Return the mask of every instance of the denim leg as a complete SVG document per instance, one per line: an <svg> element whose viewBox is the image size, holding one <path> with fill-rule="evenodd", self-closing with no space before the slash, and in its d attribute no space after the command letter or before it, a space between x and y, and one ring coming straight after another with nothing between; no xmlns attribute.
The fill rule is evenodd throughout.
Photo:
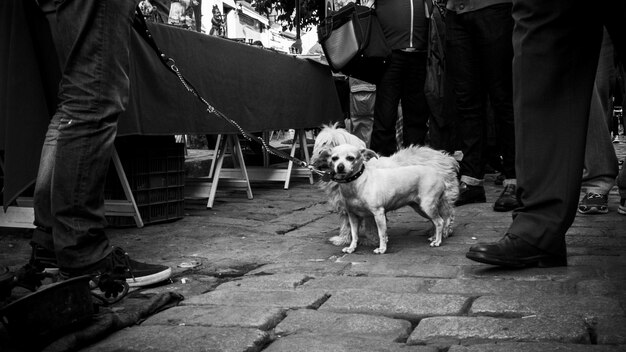
<svg viewBox="0 0 626 352"><path fill-rule="evenodd" d="M51 205L51 192L52 178L54 167L54 161L56 153L56 144L58 136L58 128L59 120L56 114L49 124L42 149L36 182L34 192L34 224L36 227L33 233L32 241L49 250L54 252L54 243L52 235L52 229L54 222Z"/></svg>
<svg viewBox="0 0 626 352"><path fill-rule="evenodd" d="M480 58L473 44L473 34L471 27L472 12L460 15L450 11L446 17L446 37L447 67L453 86L458 115L457 130L460 147L463 154L463 158L460 163L460 174L477 179L484 179L485 153L487 143L486 126L487 117L486 112L486 92L481 79Z"/></svg>
<svg viewBox="0 0 626 352"><path fill-rule="evenodd" d="M50 125L46 144L43 149L35 201L36 223L42 229L52 229L52 238L59 265L63 268L78 268L92 264L106 256L110 251L110 245L104 231L105 224L103 190L117 128L117 118L123 110L129 96L129 82L128 77L131 18L136 2L123 0L102 1L96 0L55 0L58 32L55 42L63 65L63 73L58 92L59 105Z"/></svg>

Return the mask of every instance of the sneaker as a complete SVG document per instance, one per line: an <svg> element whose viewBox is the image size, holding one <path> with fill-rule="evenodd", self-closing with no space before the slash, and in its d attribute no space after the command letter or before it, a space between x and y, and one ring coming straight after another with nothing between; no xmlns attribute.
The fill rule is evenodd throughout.
<svg viewBox="0 0 626 352"><path fill-rule="evenodd" d="M619 143L620 143L619 136L617 135L613 138L612 142L616 144Z"/></svg>
<svg viewBox="0 0 626 352"><path fill-rule="evenodd" d="M590 192L585 194L585 195L578 205L578 212L582 214L603 214L608 213L608 196L592 192Z"/></svg>
<svg viewBox="0 0 626 352"><path fill-rule="evenodd" d="M618 213L622 215L626 215L626 198L621 198L620 200L620 204L618 208Z"/></svg>
<svg viewBox="0 0 626 352"><path fill-rule="evenodd" d="M161 282L170 278L171 274L171 268L165 265L151 264L139 262L131 259L125 251L118 247L113 247L112 252L106 257L94 264L86 268L67 270L63 270L62 274L68 277L73 277L88 274L99 276L107 274L114 278L124 278L130 287L141 287L150 285Z"/></svg>
<svg viewBox="0 0 626 352"><path fill-rule="evenodd" d="M512 184L508 184L510 185L505 186L503 190L493 206L494 211L505 212L513 210L521 206L516 194L516 185Z"/></svg>
<svg viewBox="0 0 626 352"><path fill-rule="evenodd" d="M467 185L465 182L461 182L459 188L459 197L455 203L455 206L459 206L472 203L482 203L486 202L485 190L483 186L475 186Z"/></svg>
<svg viewBox="0 0 626 352"><path fill-rule="evenodd" d="M41 272L46 271L58 271L58 268L56 256L54 252L43 247L31 241L31 257L28 263L34 268Z"/></svg>

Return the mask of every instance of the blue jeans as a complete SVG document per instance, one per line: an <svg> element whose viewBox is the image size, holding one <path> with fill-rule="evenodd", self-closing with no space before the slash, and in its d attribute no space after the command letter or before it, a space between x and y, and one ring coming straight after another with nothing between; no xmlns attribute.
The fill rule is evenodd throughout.
<svg viewBox="0 0 626 352"><path fill-rule="evenodd" d="M512 90L512 66L513 50L511 40L513 28L513 19L511 15L511 4L499 4L460 14L450 11L446 17L446 64L453 86L458 115L457 132L463 157L460 163L460 174L478 180L483 180L487 161L486 149L487 145L488 102L493 111L496 135L496 142L499 147L503 160L503 173L507 179L515 179L515 141Z"/></svg>
<svg viewBox="0 0 626 352"><path fill-rule="evenodd" d="M397 149L396 136L396 123L398 119L398 106L401 100L403 115L403 139L402 144L405 148L412 144L419 145L424 144L428 130L428 121L430 113L424 93L424 87L426 75L426 53L420 52L406 52L394 49L389 65L386 69L380 82L376 88L376 97L374 111L374 122L371 137L371 149L385 156L395 153Z"/></svg>
<svg viewBox="0 0 626 352"><path fill-rule="evenodd" d="M80 268L94 263L108 255L111 249L104 231L106 225L103 194L105 180L111 157L117 129L118 116L123 112L129 96L129 54L132 17L136 2L128 0L55 0L56 20L55 43L62 67L62 77L59 85L57 109L49 125L41 156L34 197L35 222L36 228L32 240L47 249L54 250L60 267L69 269Z"/></svg>

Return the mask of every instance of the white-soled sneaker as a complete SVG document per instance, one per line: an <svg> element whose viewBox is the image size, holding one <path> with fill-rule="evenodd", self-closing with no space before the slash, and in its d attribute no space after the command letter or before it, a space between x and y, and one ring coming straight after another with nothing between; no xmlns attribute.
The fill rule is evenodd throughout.
<svg viewBox="0 0 626 352"><path fill-rule="evenodd" d="M171 268L164 265L144 263L130 259L129 255L122 249L114 246L112 252L106 257L94 264L84 268L74 269L61 269L63 275L67 277L74 277L84 275L97 275L108 274L115 278L120 278L124 277L130 287L140 287L152 285L166 280L171 277Z"/></svg>

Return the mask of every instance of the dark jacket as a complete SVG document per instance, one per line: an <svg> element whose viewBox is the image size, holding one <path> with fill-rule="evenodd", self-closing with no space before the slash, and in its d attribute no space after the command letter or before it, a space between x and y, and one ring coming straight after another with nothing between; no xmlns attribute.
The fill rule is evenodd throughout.
<svg viewBox="0 0 626 352"><path fill-rule="evenodd" d="M481 9L490 6L502 3L511 3L513 0L448 0L446 9L454 11L458 14L469 12Z"/></svg>
<svg viewBox="0 0 626 352"><path fill-rule="evenodd" d="M376 13L388 43L392 50L412 48L421 51L426 51L427 47L428 27L428 22L425 16L425 9L424 0L376 0Z"/></svg>

